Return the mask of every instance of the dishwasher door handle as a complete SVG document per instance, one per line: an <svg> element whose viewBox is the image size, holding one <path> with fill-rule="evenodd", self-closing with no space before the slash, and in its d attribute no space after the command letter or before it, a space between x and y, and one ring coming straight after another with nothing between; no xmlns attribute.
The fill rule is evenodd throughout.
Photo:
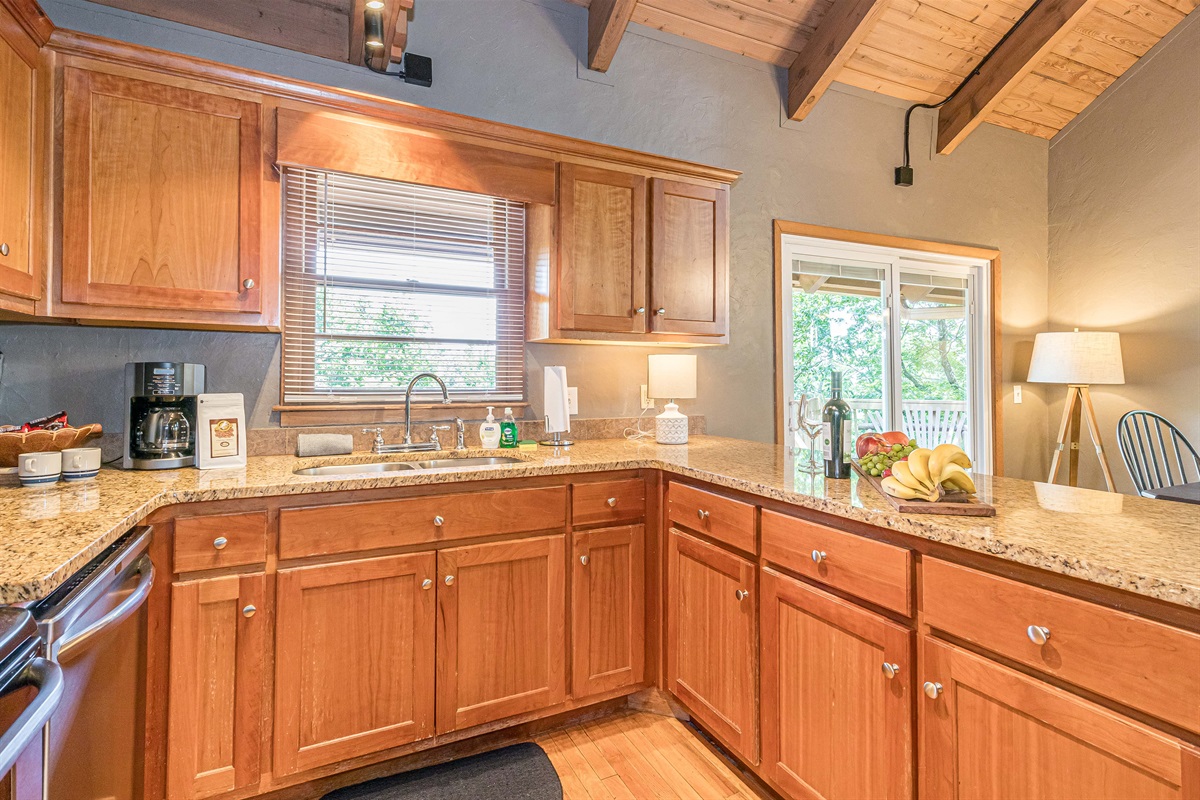
<svg viewBox="0 0 1200 800"><path fill-rule="evenodd" d="M60 665L44 658L33 658L22 673L30 685L38 687L38 692L30 703L0 737L0 774L6 774L28 746L40 736L42 730L56 709L63 693L63 674Z"/></svg>
<svg viewBox="0 0 1200 800"><path fill-rule="evenodd" d="M134 614L145 601L154 584L155 570L148 555L144 555L137 563L137 571L140 575L137 585L129 595L107 614L81 631L63 640L57 650L57 656L60 660L68 658L71 652L83 648L93 639L121 623Z"/></svg>

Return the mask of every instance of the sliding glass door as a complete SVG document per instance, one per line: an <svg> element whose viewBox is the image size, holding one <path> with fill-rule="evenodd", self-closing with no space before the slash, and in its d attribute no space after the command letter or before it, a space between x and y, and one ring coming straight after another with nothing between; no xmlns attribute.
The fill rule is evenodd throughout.
<svg viewBox="0 0 1200 800"><path fill-rule="evenodd" d="M967 450L980 465L980 471L990 471L991 446L988 298L979 291L987 282L989 262L793 236L784 236L782 266L783 374L785 396L783 428L790 447L808 446L797 422L800 398L807 396L820 405L829 398L831 370L843 371L844 396L855 411L855 430L903 430L925 447L952 441Z"/></svg>

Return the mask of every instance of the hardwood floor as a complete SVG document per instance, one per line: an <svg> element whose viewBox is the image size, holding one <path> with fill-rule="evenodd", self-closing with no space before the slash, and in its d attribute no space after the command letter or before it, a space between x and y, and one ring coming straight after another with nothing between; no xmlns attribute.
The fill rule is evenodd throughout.
<svg viewBox="0 0 1200 800"><path fill-rule="evenodd" d="M565 800L723 800L735 798L753 800L759 796L730 765L713 752L678 720L652 713L628 711L536 736L534 740L547 752L562 782Z"/></svg>

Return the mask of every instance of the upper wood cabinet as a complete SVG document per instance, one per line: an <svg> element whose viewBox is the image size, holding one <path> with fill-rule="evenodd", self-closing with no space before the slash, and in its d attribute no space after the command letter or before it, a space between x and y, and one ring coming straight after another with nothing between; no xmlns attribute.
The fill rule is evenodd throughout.
<svg viewBox="0 0 1200 800"><path fill-rule="evenodd" d="M652 220L650 274L651 300L651 330L658 333L722 336L728 333L728 310L729 212L728 187L717 188L670 180L654 179L650 215Z"/></svg>
<svg viewBox="0 0 1200 800"><path fill-rule="evenodd" d="M39 296L44 257L41 205L44 170L43 162L41 84L47 72L39 69L39 45L4 2L0 2L0 103L4 116L0 129L0 308L30 314L35 312L35 301Z"/></svg>
<svg viewBox="0 0 1200 800"><path fill-rule="evenodd" d="M258 783L260 772L261 705L264 688L264 653L270 621L265 608L265 574L230 575L176 583L171 586L167 786L168 800L190 800L224 793Z"/></svg>
<svg viewBox="0 0 1200 800"><path fill-rule="evenodd" d="M912 702L913 684L912 631L873 613L774 571L761 570L761 699L762 763L764 774L789 796L830 800L859 800L865 798L904 800L913 796Z"/></svg>
<svg viewBox="0 0 1200 800"><path fill-rule="evenodd" d="M263 252L263 188L261 104L251 99L71 67L63 69L62 246L58 291L48 309L54 315L125 321L185 323L254 327L272 324L277 314L275 252Z"/></svg>
<svg viewBox="0 0 1200 800"><path fill-rule="evenodd" d="M574 533L572 555L572 660L573 668L572 695L579 698L642 682L644 674L645 646L644 525L632 525Z"/></svg>
<svg viewBox="0 0 1200 800"><path fill-rule="evenodd" d="M926 798L1020 797L1035 800L1072 797L1093 800L1127 800L1133 798L1190 799L1200 796L1200 754L1178 740L1055 687L957 647L924 636L922 644L922 675L924 693L918 704L921 731L920 796Z"/></svg>
<svg viewBox="0 0 1200 800"><path fill-rule="evenodd" d="M277 582L274 760L276 772L286 775L405 744L434 734L434 648L436 556L432 553L418 553L279 570Z"/></svg>

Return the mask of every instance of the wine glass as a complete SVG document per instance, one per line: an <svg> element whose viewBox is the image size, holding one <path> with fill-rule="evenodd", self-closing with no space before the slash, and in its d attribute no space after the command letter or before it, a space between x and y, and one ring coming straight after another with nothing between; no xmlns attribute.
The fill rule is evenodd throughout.
<svg viewBox="0 0 1200 800"><path fill-rule="evenodd" d="M815 443L822 431L822 405L817 398L806 395L801 397L800 405L799 424L809 441L809 456L808 463L805 467L801 467L802 471L816 473L819 469L816 457Z"/></svg>

